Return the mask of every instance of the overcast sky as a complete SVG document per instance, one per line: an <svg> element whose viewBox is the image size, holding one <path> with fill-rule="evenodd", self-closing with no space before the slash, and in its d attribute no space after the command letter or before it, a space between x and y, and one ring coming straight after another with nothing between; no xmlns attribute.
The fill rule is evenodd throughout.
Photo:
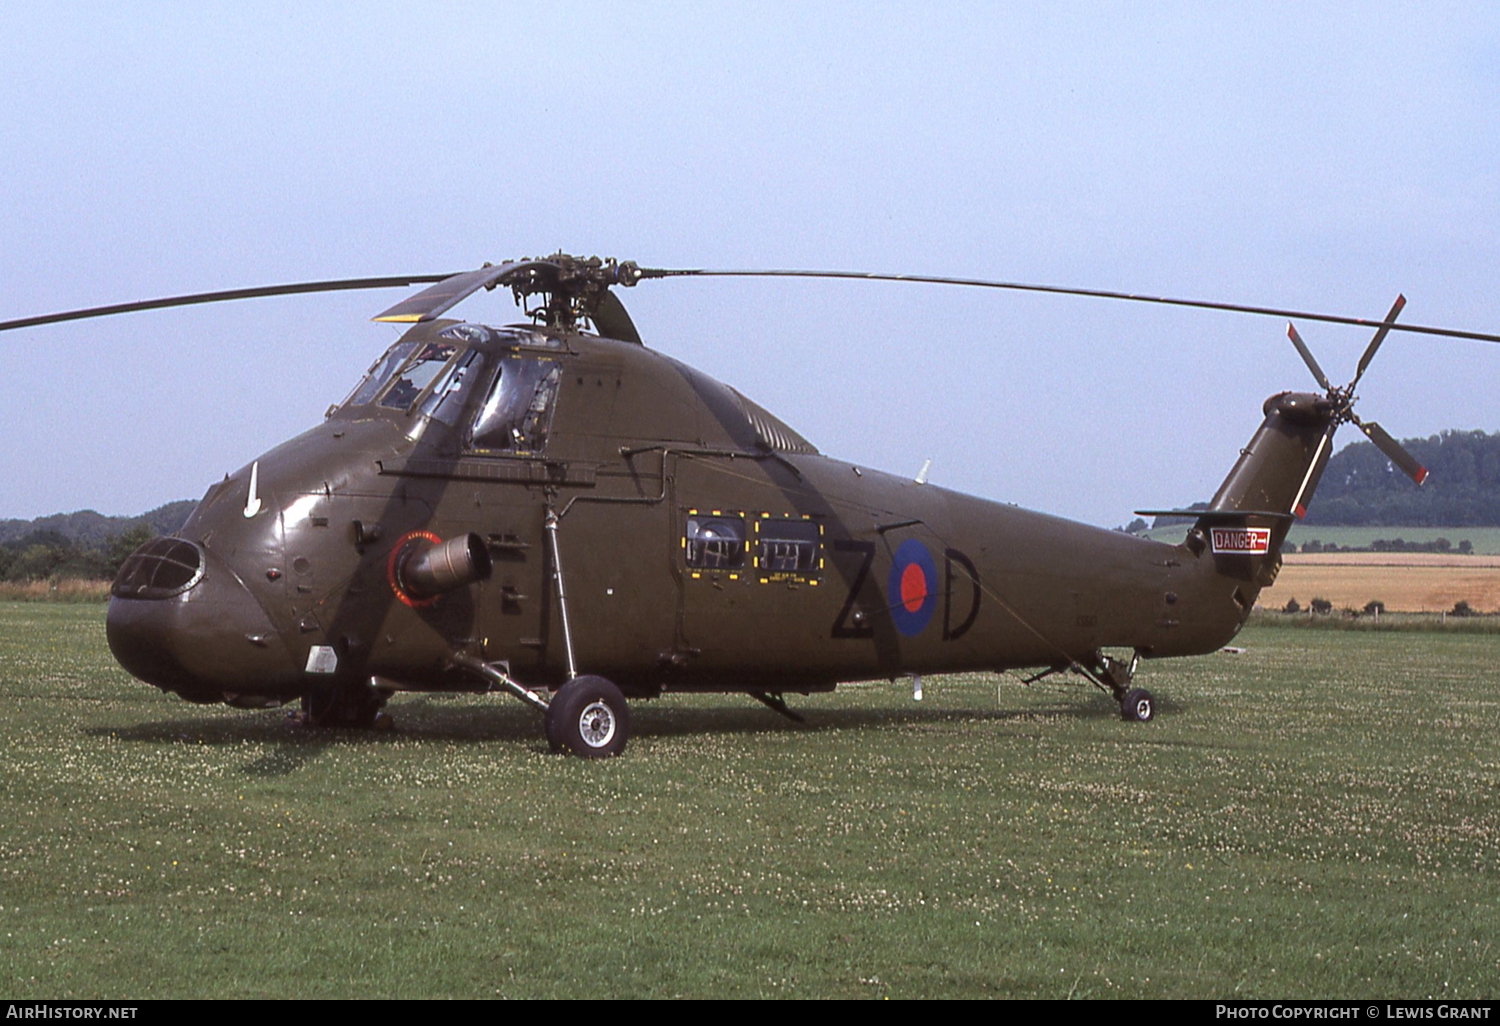
<svg viewBox="0 0 1500 1026"><path fill-rule="evenodd" d="M1405 291L1408 321L1500 332L1500 7L1488 4L985 4L315 3L75 4L12 2L0 7L0 320L81 306L284 281L456 270L560 249L678 267L835 268L999 278L1379 316ZM832 455L910 475L932 457L931 482L1111 527L1151 509L1207 499L1257 425L1266 395L1312 384L1277 320L955 288L778 280L650 281L622 295L649 345L739 387ZM118 515L190 496L321 418L396 334L368 320L403 291L244 302L7 332L0 518L91 508ZM1453 428L1499 430L1500 346L1393 335L1363 383L1360 412L1403 439ZM1301 331L1336 382L1349 379L1367 333L1305 324ZM496 294L458 308L469 319L509 323L514 309Z"/></svg>

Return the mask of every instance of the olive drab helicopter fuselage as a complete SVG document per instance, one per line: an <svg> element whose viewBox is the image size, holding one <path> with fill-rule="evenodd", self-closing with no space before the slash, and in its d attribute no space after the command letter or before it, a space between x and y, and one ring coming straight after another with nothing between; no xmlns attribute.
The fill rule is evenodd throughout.
<svg viewBox="0 0 1500 1026"><path fill-rule="evenodd" d="M833 459L736 390L643 345L610 287L671 273L559 255L445 277L321 284L332 287L438 281L378 319L413 323L321 424L271 450L211 487L178 533L146 543L120 569L107 613L108 644L130 674L189 700L258 708L299 700L311 725L378 726L393 692L506 690L543 711L551 745L589 757L620 752L630 731L627 699L678 691L747 693L790 716L783 695L831 690L842 682L954 671L1032 668L1080 673L1120 701L1125 719L1151 719L1154 699L1131 684L1139 659L1212 653L1233 638L1278 570L1285 532L1312 495L1338 425L1352 420L1418 480L1426 474L1379 428L1352 415L1353 387L1400 310L1400 300L1380 327L1349 387L1333 388L1294 332L1293 340L1326 393L1281 393L1266 400L1263 422L1181 544L1165 544L969 496ZM545 298L532 324L494 328L439 316L469 292L498 285ZM223 294L128 307L226 298Z"/></svg>

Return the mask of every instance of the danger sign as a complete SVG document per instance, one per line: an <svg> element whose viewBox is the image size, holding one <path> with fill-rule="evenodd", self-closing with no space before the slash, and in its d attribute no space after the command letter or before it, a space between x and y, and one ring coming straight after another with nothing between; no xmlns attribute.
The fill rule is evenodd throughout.
<svg viewBox="0 0 1500 1026"><path fill-rule="evenodd" d="M1269 528L1249 527L1211 527L1212 549L1214 553L1264 554L1269 552L1271 532Z"/></svg>

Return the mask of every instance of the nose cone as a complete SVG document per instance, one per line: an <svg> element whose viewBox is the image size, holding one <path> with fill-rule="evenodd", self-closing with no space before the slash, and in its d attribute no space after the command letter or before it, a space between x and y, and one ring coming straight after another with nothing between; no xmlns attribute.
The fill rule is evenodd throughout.
<svg viewBox="0 0 1500 1026"><path fill-rule="evenodd" d="M292 696L301 675L300 669L260 604L239 579L202 547L180 538L162 538L147 543L126 561L114 583L107 616L107 639L114 657L133 676L195 702L220 702L227 695Z"/></svg>

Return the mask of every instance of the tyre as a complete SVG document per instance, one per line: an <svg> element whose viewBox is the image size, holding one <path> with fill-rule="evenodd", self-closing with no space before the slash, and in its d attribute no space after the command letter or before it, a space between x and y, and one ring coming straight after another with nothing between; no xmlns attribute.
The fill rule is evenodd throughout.
<svg viewBox="0 0 1500 1026"><path fill-rule="evenodd" d="M1138 722L1148 722L1154 718L1154 699L1150 692L1143 689L1131 689L1126 692L1121 701L1122 718L1127 721Z"/></svg>
<svg viewBox="0 0 1500 1026"><path fill-rule="evenodd" d="M622 694L614 684L604 678L596 676L579 676L560 688L550 703L546 716L546 732L549 744L556 751L565 750L583 758L600 758L618 755L624 750L629 732L628 706Z"/></svg>

